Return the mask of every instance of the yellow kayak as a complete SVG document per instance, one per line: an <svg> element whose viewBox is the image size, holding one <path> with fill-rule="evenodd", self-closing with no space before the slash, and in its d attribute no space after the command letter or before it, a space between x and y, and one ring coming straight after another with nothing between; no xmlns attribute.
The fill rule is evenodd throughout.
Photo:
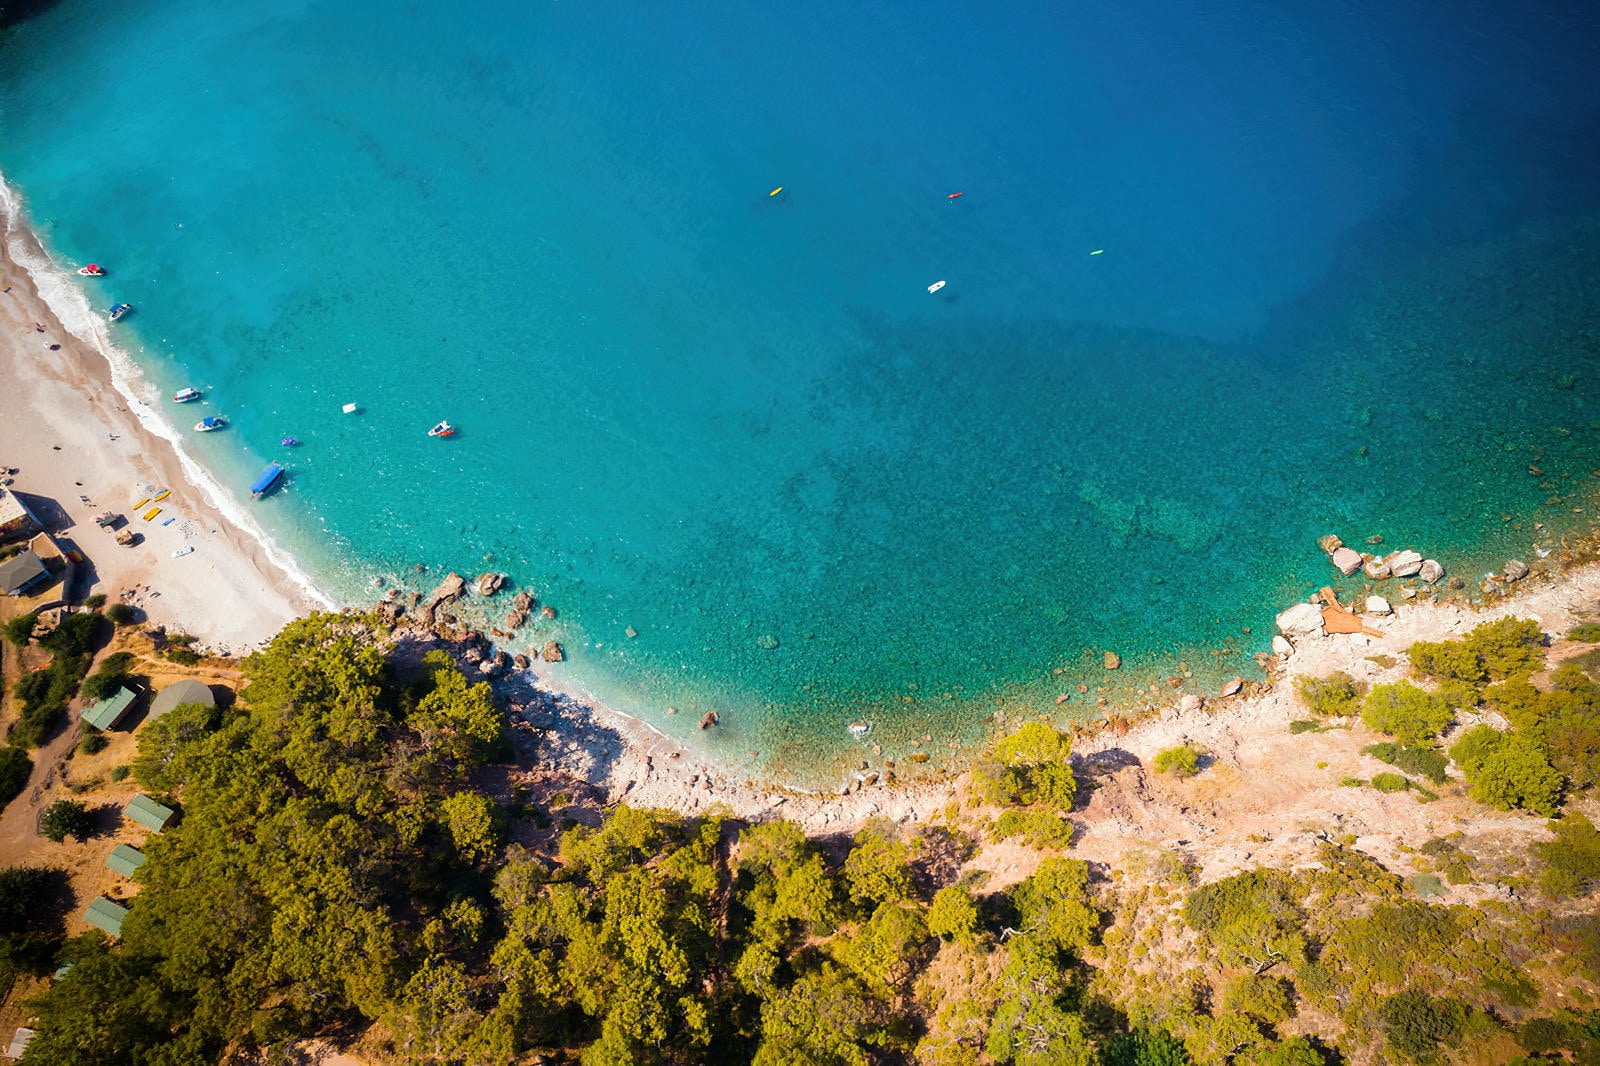
<svg viewBox="0 0 1600 1066"><path fill-rule="evenodd" d="M162 508L160 507L153 507L142 516L143 520L147 522L151 520L161 512Z"/></svg>
<svg viewBox="0 0 1600 1066"><path fill-rule="evenodd" d="M131 510L137 511L146 504L150 502L149 498L147 497L132 505Z"/></svg>
<svg viewBox="0 0 1600 1066"><path fill-rule="evenodd" d="M155 496L151 498L150 502L158 502L163 500L170 495L170 490L164 489Z"/></svg>
<svg viewBox="0 0 1600 1066"><path fill-rule="evenodd" d="M775 188L768 194L769 198L774 197L779 194L783 190L784 186L780 186Z"/></svg>

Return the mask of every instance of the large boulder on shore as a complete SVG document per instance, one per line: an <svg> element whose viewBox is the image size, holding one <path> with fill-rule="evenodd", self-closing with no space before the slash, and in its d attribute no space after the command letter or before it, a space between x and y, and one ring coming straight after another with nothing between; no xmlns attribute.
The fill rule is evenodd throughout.
<svg viewBox="0 0 1600 1066"><path fill-rule="evenodd" d="M1376 616L1389 615L1393 609L1392 605L1383 597L1374 595L1366 598L1365 603L1365 613Z"/></svg>
<svg viewBox="0 0 1600 1066"><path fill-rule="evenodd" d="M1321 608L1311 603L1300 603L1280 613L1276 619L1277 628L1286 636L1291 637L1319 636L1323 634L1323 616Z"/></svg>
<svg viewBox="0 0 1600 1066"><path fill-rule="evenodd" d="M1419 572L1424 561L1420 553L1407 549L1391 553L1385 561L1394 577L1407 577L1415 575Z"/></svg>
<svg viewBox="0 0 1600 1066"><path fill-rule="evenodd" d="M1529 573L1529 568L1526 563L1519 560L1511 560L1506 563L1504 570L1504 577L1508 583L1515 582L1527 577Z"/></svg>
<svg viewBox="0 0 1600 1066"><path fill-rule="evenodd" d="M552 663L564 661L564 651L561 645L557 642L552 640L547 642L543 647L541 654L543 661Z"/></svg>
<svg viewBox="0 0 1600 1066"><path fill-rule="evenodd" d="M1343 575L1349 576L1362 566L1363 562L1361 555L1352 549L1341 546L1331 553L1330 558L1334 566L1340 570Z"/></svg>
<svg viewBox="0 0 1600 1066"><path fill-rule="evenodd" d="M1433 559L1425 559L1420 566L1416 576L1422 581L1429 584L1434 584L1443 576L1444 572L1442 565Z"/></svg>
<svg viewBox="0 0 1600 1066"><path fill-rule="evenodd" d="M1376 557L1366 560L1362 569L1367 577L1376 580L1386 579L1392 576L1391 571L1381 557Z"/></svg>
<svg viewBox="0 0 1600 1066"><path fill-rule="evenodd" d="M507 580L507 575L496 573L483 573L476 580L476 590L479 595L487 597L495 595L505 584Z"/></svg>

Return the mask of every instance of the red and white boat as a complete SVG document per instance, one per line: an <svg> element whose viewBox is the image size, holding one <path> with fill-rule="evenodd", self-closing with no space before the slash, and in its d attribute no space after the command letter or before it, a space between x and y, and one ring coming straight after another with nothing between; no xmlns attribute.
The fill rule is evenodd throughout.
<svg viewBox="0 0 1600 1066"><path fill-rule="evenodd" d="M448 437L454 434L457 430L447 421L442 421L428 431L429 437Z"/></svg>
<svg viewBox="0 0 1600 1066"><path fill-rule="evenodd" d="M106 276L106 271L97 264L91 263L78 269L77 273L82 276L99 277Z"/></svg>
<svg viewBox="0 0 1600 1066"><path fill-rule="evenodd" d="M200 391L191 387L185 387L177 391L172 398L173 402L178 403L187 403L200 399L202 395Z"/></svg>

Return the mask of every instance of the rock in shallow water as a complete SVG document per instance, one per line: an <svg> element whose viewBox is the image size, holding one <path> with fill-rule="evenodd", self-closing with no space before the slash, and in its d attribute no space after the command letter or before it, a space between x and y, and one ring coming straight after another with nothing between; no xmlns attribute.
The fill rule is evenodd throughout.
<svg viewBox="0 0 1600 1066"><path fill-rule="evenodd" d="M1419 568L1417 576L1420 580L1429 584L1435 583L1442 577L1444 572L1441 564L1432 559L1425 559Z"/></svg>
<svg viewBox="0 0 1600 1066"><path fill-rule="evenodd" d="M1313 604L1302 602L1280 613L1276 618L1276 625L1281 632L1289 637L1297 636L1320 635L1323 631L1323 615L1321 609Z"/></svg>
<svg viewBox="0 0 1600 1066"><path fill-rule="evenodd" d="M1332 552L1330 557L1333 565L1341 571L1345 576L1349 576L1362 566L1363 562L1360 554L1351 549L1342 546Z"/></svg>
<svg viewBox="0 0 1600 1066"><path fill-rule="evenodd" d="M1409 550L1400 550L1389 555L1385 560L1394 577L1406 577L1416 575L1420 570L1424 560L1419 553Z"/></svg>
<svg viewBox="0 0 1600 1066"><path fill-rule="evenodd" d="M1121 662L1120 654L1110 651L1104 653L1104 667L1108 670L1115 670L1120 668Z"/></svg>
<svg viewBox="0 0 1600 1066"><path fill-rule="evenodd" d="M1368 596L1365 602L1365 612L1372 615L1389 615L1393 609L1391 604L1384 598L1379 596Z"/></svg>
<svg viewBox="0 0 1600 1066"><path fill-rule="evenodd" d="M1504 577L1507 582L1516 582L1528 576L1529 568L1525 563L1519 560L1511 560L1506 563L1504 570Z"/></svg>

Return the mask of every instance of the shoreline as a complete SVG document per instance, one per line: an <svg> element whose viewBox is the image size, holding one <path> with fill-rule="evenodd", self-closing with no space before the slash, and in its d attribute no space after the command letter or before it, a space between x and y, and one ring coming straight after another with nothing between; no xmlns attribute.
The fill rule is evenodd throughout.
<svg viewBox="0 0 1600 1066"><path fill-rule="evenodd" d="M180 447L177 430L143 398L137 368L114 348L98 317L55 265L25 220L14 188L0 185L0 372L13 387L0 394L0 464L19 470L10 488L54 504L58 514L42 520L67 547L77 546L88 559L89 572L76 591L83 596L94 590L143 610L149 622L200 637L208 650L244 654L305 610L334 607L291 562L283 559L225 491ZM171 489L163 510L182 524L144 523L129 505L152 492L146 486ZM106 510L121 513L143 540L133 548L116 546L111 534L94 526L93 515ZM187 542L196 548L189 556L174 559L172 552Z"/></svg>

